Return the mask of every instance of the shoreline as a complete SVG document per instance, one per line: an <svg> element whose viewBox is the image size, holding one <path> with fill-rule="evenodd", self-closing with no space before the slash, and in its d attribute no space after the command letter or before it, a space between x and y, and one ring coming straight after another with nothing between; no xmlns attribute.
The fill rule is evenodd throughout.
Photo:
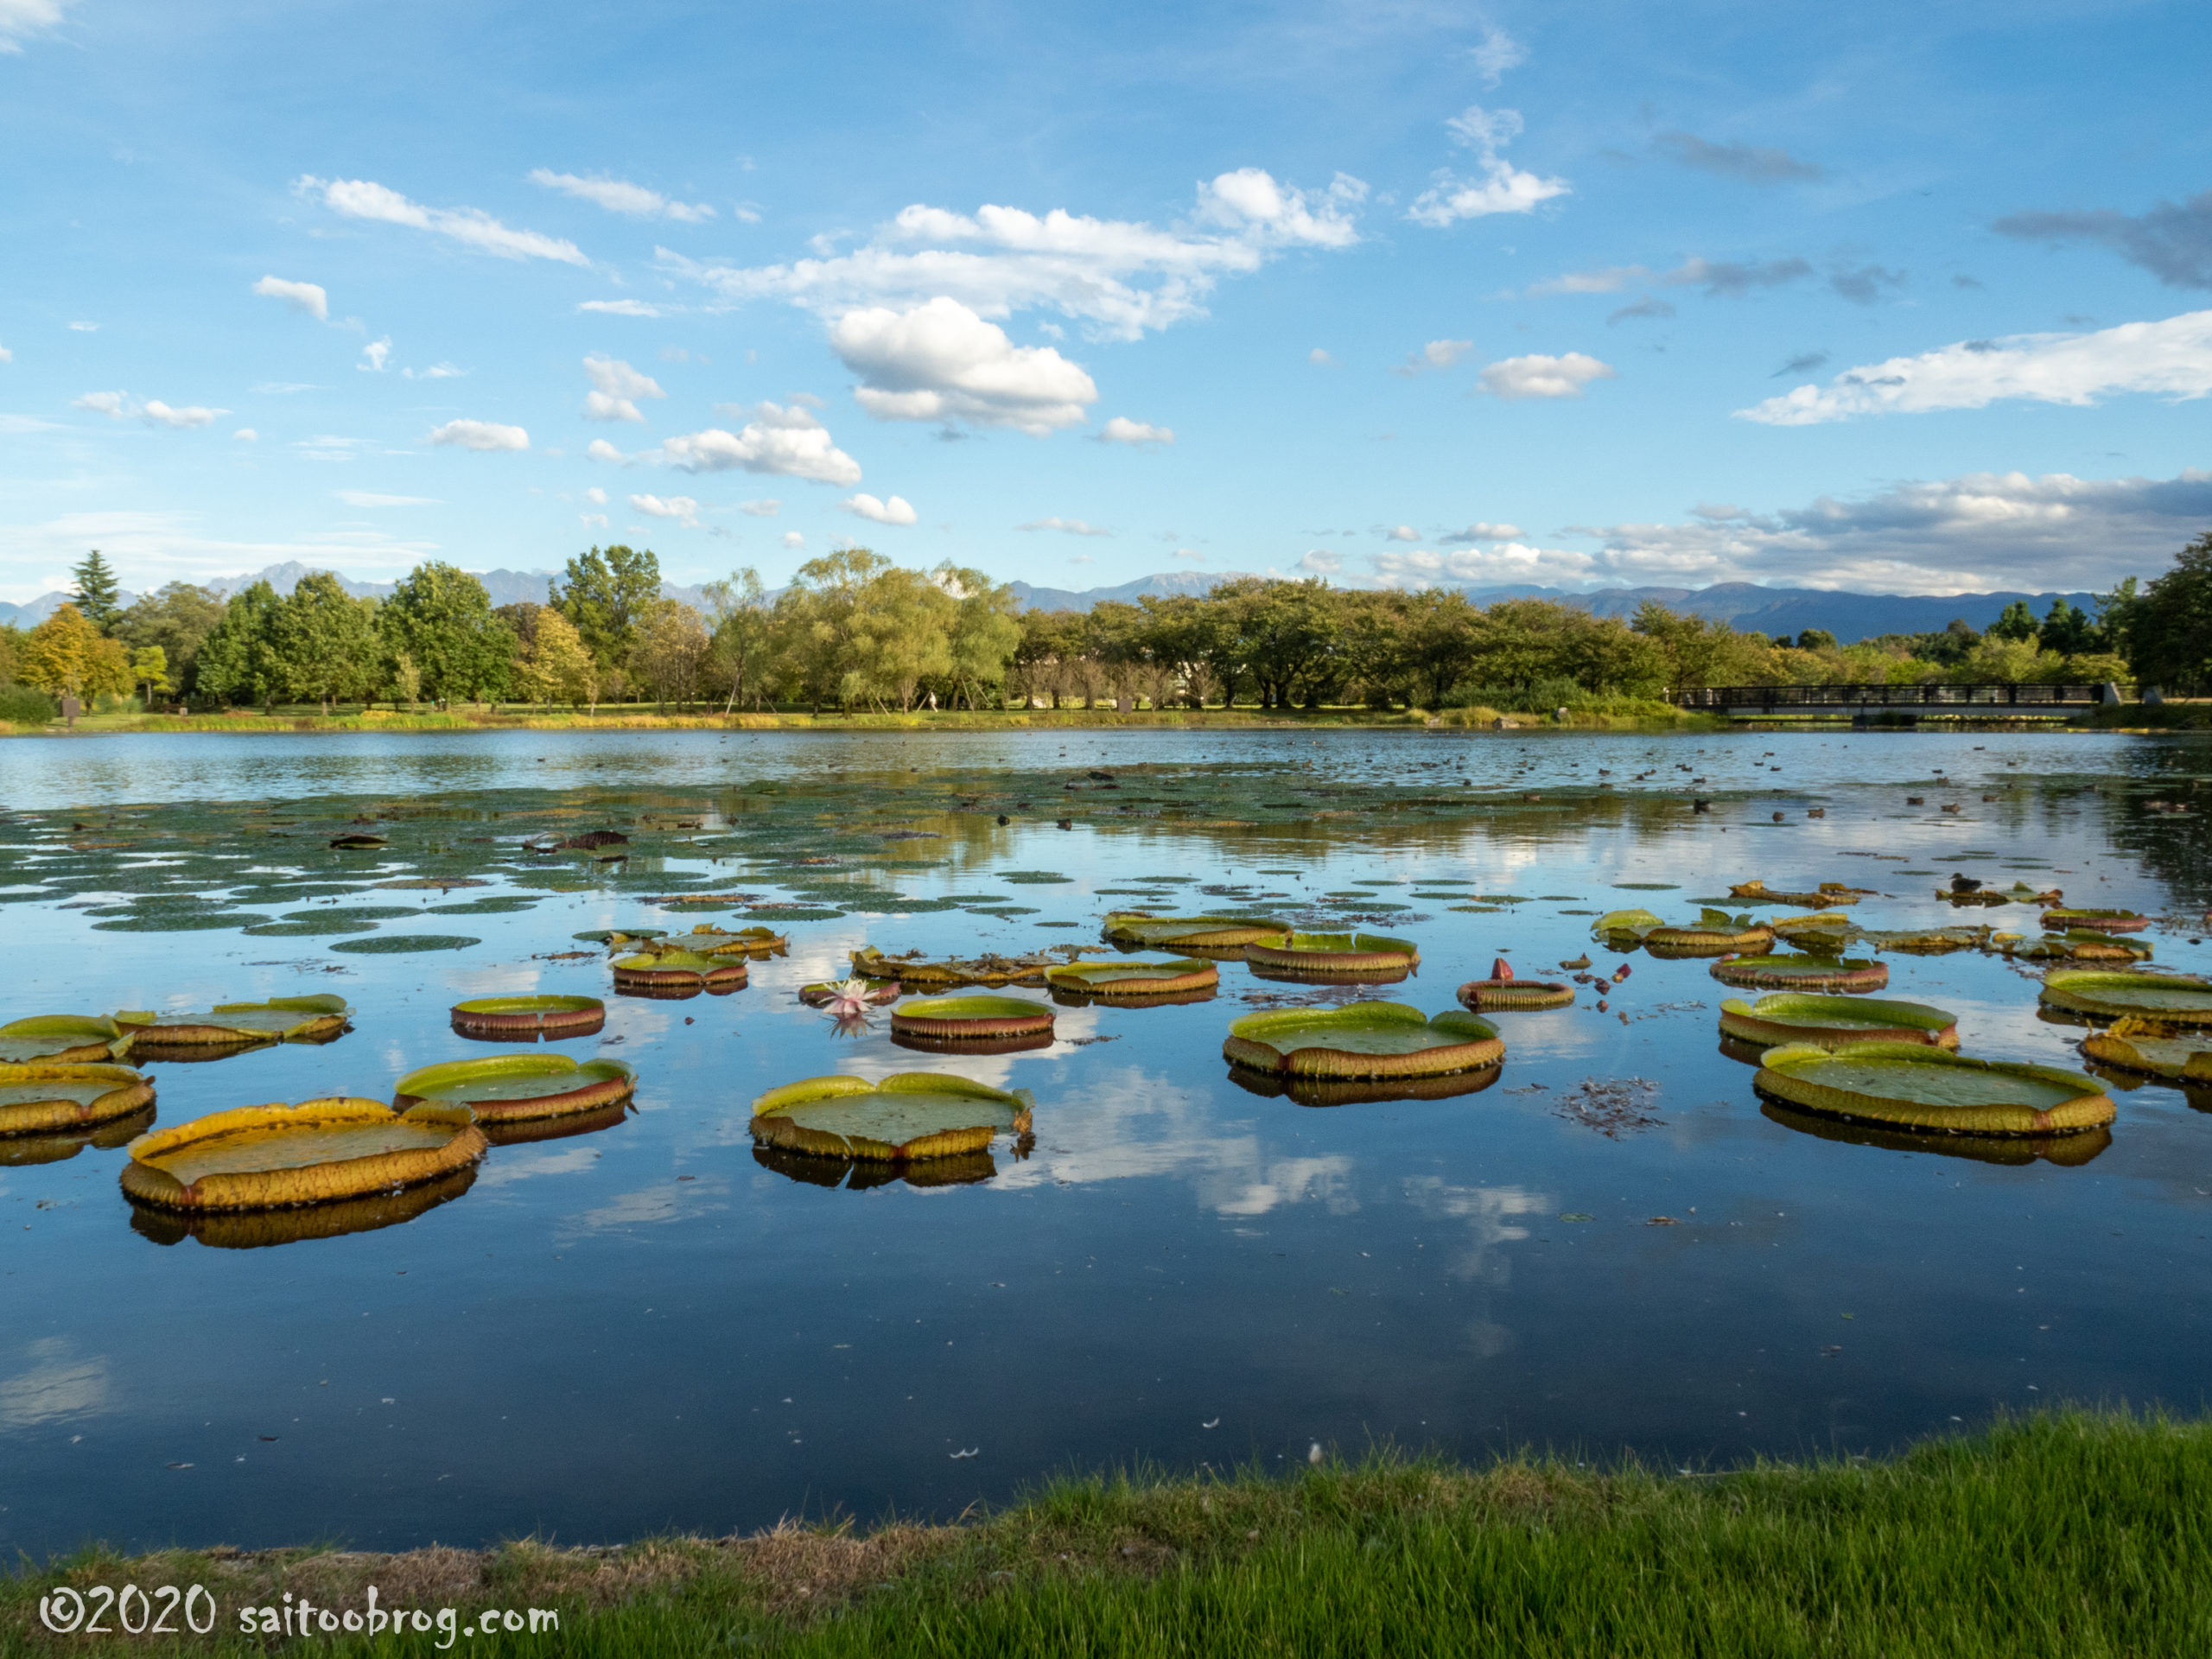
<svg viewBox="0 0 2212 1659"><path fill-rule="evenodd" d="M0 1655L147 1651L143 1637L52 1636L40 1624L40 1598L64 1586L203 1585L220 1611L209 1635L175 1640L169 1652L261 1653L305 1641L241 1633L239 1611L303 1598L316 1607L360 1608L373 1585L384 1606L550 1609L561 1652L726 1653L734 1644L783 1652L893 1653L1320 1651L1355 1630L1404 1651L2051 1653L2186 1651L2212 1623L2212 1522L2184 1496L2212 1478L2212 1422L2149 1413L2055 1408L1885 1454L1702 1471L1517 1455L1473 1468L1381 1450L1354 1465L1328 1458L1294 1473L1118 1474L1055 1481L1004 1509L949 1524L889 1521L866 1531L836 1518L729 1538L660 1537L625 1545L562 1548L530 1539L487 1548L172 1550L124 1556L93 1547L0 1579ZM315 1637L319 1650L394 1651L387 1643ZM494 1651L543 1652L546 1637L502 1635ZM418 1623L407 1652L453 1645Z"/></svg>

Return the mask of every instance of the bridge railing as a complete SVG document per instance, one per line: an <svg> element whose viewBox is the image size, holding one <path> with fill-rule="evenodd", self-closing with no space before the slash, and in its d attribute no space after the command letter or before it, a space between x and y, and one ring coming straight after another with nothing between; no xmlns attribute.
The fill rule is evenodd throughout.
<svg viewBox="0 0 2212 1659"><path fill-rule="evenodd" d="M1865 683L1787 684L1694 688L1674 693L1674 702L1685 708L1744 708L1785 709L1806 707L1904 708L1969 707L2094 707L2102 701L2102 683L1998 683L1974 684L1935 683ZM2136 687L2124 683L2117 689L2124 701L2135 701Z"/></svg>

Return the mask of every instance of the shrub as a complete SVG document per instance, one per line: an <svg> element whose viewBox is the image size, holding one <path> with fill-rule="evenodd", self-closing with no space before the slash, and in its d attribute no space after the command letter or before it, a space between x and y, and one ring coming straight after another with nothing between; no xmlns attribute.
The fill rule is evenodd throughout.
<svg viewBox="0 0 2212 1659"><path fill-rule="evenodd" d="M57 716L58 707L47 694L34 688L18 684L0 685L0 720L18 725L42 725Z"/></svg>

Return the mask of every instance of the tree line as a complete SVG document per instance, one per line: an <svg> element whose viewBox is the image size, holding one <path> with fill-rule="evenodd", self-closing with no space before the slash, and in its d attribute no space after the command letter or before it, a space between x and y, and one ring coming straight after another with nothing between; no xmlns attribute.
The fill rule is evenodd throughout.
<svg viewBox="0 0 2212 1659"><path fill-rule="evenodd" d="M1630 619L1600 617L1574 602L1519 597L1480 606L1455 590L1362 591L1309 581L1238 577L1206 594L1098 603L1090 612L1020 610L1009 588L952 563L918 571L858 547L810 560L773 595L751 568L706 586L703 607L666 597L652 550L596 546L568 560L543 602L494 606L479 579L444 562L417 565L382 600L353 596L328 572L304 576L288 595L258 582L225 599L206 588L175 582L123 607L113 574L97 550L73 571L77 597L33 629L0 628L0 683L85 700L134 696L202 707L511 702L594 708L611 702L855 710L1078 705L1544 709L1637 703L1708 684L2153 680L2177 690L2212 681L2212 534L2146 587L2130 578L2085 612L2060 598L2042 618L2018 601L1984 632L1966 625L1841 645L1823 630L1775 637L1645 604Z"/></svg>

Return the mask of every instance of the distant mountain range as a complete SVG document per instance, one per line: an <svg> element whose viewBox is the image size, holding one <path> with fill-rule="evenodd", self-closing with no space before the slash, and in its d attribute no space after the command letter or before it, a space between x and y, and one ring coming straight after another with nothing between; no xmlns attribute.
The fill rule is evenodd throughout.
<svg viewBox="0 0 2212 1659"><path fill-rule="evenodd" d="M1936 597L1875 594L1766 587L1736 582L1697 589L1657 587L1604 589L1584 595L1539 586L1460 587L1478 603L1529 596L1578 606L1604 616L1628 616L1649 599L1680 613L1701 616L1744 630L1792 636L1808 628L1826 629L1844 644L1879 634L1938 632L1956 618L1982 631L2015 601L2026 600L2039 616L2061 597L2086 610L2094 605L2092 594L1998 592ZM1133 602L1142 597L1206 594L1229 575L1191 572L1162 572L1116 586L1078 590L1037 587L1018 580L1009 585L1023 608L1086 612L1102 601ZM500 569L478 573L495 606L524 601L544 602L554 572ZM212 580L205 585L226 595L262 580L285 594L315 567L289 561L248 575ZM51 592L21 606L0 602L0 622L33 627L71 596ZM340 575L340 585L355 596L388 597L397 583L355 581ZM664 582L662 594L697 607L705 604L702 588Z"/></svg>

